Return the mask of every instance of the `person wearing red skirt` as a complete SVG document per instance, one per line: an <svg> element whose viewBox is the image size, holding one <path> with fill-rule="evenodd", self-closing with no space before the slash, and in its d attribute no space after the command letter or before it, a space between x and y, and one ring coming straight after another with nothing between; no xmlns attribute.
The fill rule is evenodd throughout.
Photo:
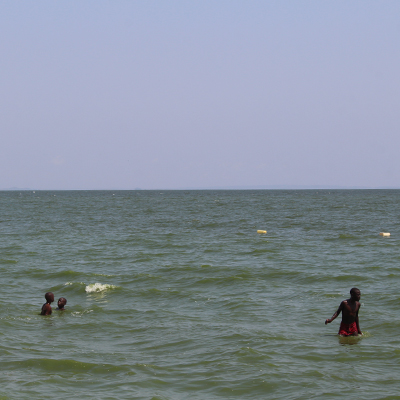
<svg viewBox="0 0 400 400"><path fill-rule="evenodd" d="M339 330L338 334L342 336L355 336L362 335L359 324L359 320L358 315L361 305L359 301L361 296L361 291L357 288L352 288L350 291L351 298L343 301L342 301L339 307L330 319L325 319L325 324L331 323L342 311L342 321Z"/></svg>

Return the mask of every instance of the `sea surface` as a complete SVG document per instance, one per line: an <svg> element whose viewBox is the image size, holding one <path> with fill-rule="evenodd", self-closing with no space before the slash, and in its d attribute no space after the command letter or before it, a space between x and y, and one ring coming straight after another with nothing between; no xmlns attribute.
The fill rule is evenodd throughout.
<svg viewBox="0 0 400 400"><path fill-rule="evenodd" d="M0 199L0 399L211 399L400 399L400 190L132 191L1 191ZM341 339L337 334L341 317L325 327L324 321L332 315L353 286L361 289L360 327L364 334L361 338ZM55 301L51 317L39 315L47 291L68 299L66 311L57 311ZM391 232L391 237L381 237L379 232Z"/></svg>

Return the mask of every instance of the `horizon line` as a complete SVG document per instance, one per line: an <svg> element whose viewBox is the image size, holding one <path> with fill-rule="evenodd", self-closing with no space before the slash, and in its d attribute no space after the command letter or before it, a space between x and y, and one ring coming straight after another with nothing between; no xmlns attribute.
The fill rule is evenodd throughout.
<svg viewBox="0 0 400 400"><path fill-rule="evenodd" d="M246 186L218 187L193 187L171 188L158 188L144 189L136 187L132 189L110 188L82 189L46 189L24 188L13 187L0 189L0 191L156 191L160 190L169 191L206 191L221 190L219 191L238 190L398 190L400 187L392 187L388 186L378 187L356 186L340 186L318 185L272 185L270 186Z"/></svg>

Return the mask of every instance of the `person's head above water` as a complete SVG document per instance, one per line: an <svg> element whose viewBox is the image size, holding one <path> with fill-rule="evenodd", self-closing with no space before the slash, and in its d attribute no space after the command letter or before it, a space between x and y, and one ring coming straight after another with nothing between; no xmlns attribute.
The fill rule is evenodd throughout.
<svg viewBox="0 0 400 400"><path fill-rule="evenodd" d="M64 309L64 307L67 303L67 299L63 297L60 297L58 300L58 309Z"/></svg>
<svg viewBox="0 0 400 400"><path fill-rule="evenodd" d="M51 292L47 292L45 295L45 300L46 298L47 303L51 303L54 302L54 294Z"/></svg>
<svg viewBox="0 0 400 400"><path fill-rule="evenodd" d="M45 295L46 303L42 306L41 315L51 315L52 311L51 304L54 300L54 294L51 292L47 292Z"/></svg>
<svg viewBox="0 0 400 400"><path fill-rule="evenodd" d="M359 289L354 287L350 290L351 299L355 301L359 301L361 296L361 293Z"/></svg>

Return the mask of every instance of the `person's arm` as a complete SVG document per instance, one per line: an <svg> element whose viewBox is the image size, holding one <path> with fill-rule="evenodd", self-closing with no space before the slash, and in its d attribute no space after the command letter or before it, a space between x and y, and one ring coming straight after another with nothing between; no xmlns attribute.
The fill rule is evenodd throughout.
<svg viewBox="0 0 400 400"><path fill-rule="evenodd" d="M343 302L342 302L335 313L333 315L330 319L326 319L325 322L325 324L331 323L340 313L343 307Z"/></svg>
<svg viewBox="0 0 400 400"><path fill-rule="evenodd" d="M356 317L355 319L357 330L359 335L362 335L362 333L360 329L359 322L358 314L359 310L359 308L356 313ZM360 306L361 308L361 305Z"/></svg>

